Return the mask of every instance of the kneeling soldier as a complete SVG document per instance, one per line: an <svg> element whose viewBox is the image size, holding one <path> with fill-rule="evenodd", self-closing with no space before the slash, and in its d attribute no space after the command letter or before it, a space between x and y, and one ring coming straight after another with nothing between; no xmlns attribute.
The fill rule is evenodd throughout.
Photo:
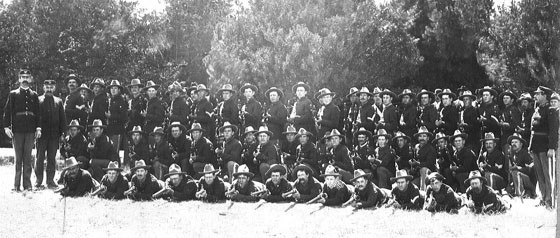
<svg viewBox="0 0 560 238"><path fill-rule="evenodd" d="M171 201L186 201L195 199L195 194L197 191L197 187L196 183L192 177L188 176L186 172L182 172L180 166L176 164L172 164L169 169L169 173L163 176L166 178L164 189L163 188L152 196L154 198L162 197Z"/></svg>
<svg viewBox="0 0 560 238"><path fill-rule="evenodd" d="M391 193L392 197L392 201L387 205L397 208L401 208L407 210L418 210L422 209L423 203L423 199L420 194L419 188L414 184L409 182L412 180L413 176L409 175L406 170L400 170L396 172L396 177L391 178L391 182L396 183L396 186L392 189Z"/></svg>
<svg viewBox="0 0 560 238"><path fill-rule="evenodd" d="M496 193L491 187L487 185L487 179L481 176L481 174L478 170L470 171L469 178L465 182L465 186L469 186L466 191L467 200L466 203L467 207L472 211L476 213L485 213L504 212L506 208Z"/></svg>
<svg viewBox="0 0 560 238"><path fill-rule="evenodd" d="M226 200L225 191L225 185L222 179L221 179L216 175L219 174L220 170L215 170L212 164L206 164L202 172L199 173L203 175L199 182L199 189L196 193L196 198L208 202L215 202L219 201Z"/></svg>
<svg viewBox="0 0 560 238"><path fill-rule="evenodd" d="M155 176L149 173L148 170L150 167L145 164L144 160L137 160L134 167L130 171L135 173L131 179L131 186L129 190L125 191L124 195L128 197L133 200L139 201L146 200L152 200L152 195L157 192L163 187L162 182L158 180Z"/></svg>
<svg viewBox="0 0 560 238"><path fill-rule="evenodd" d="M264 200L268 202L275 202L288 201L293 200L288 196L282 194L284 194L292 190L292 186L285 176L287 172L286 168L282 165L278 164L273 164L270 168L266 173L266 176L269 177L265 184L267 191L263 196Z"/></svg>
<svg viewBox="0 0 560 238"><path fill-rule="evenodd" d="M255 202L259 200L261 196L260 191L265 189L265 186L261 183L252 180L255 174L249 172L249 168L245 164L238 167L238 171L232 174L236 178L233 182L230 189L224 194L229 198L233 201L250 202Z"/></svg>
<svg viewBox="0 0 560 238"><path fill-rule="evenodd" d="M103 177L100 182L101 183L100 187L96 191L91 194L93 196L97 195L101 198L118 200L126 198L124 192L129 189L129 185L127 179L120 173L123 169L119 168L118 163L115 161L108 164L107 168L102 169L106 171L106 173Z"/></svg>
<svg viewBox="0 0 560 238"><path fill-rule="evenodd" d="M55 190L55 192L60 192L61 195L65 197L81 197L94 190L98 182L94 179L92 177L88 171L79 168L79 164L73 156L65 160L65 167L63 170L64 177L63 179L64 183L64 187L60 189Z"/></svg>

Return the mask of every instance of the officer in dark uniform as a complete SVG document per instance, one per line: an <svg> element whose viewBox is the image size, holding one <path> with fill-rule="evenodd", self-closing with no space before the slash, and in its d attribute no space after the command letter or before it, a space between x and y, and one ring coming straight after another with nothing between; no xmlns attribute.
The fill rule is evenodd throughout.
<svg viewBox="0 0 560 238"><path fill-rule="evenodd" d="M244 95L244 99L239 113L242 119L243 128L250 126L254 128L258 128L260 126L262 117L262 107L261 103L254 98L255 94L259 91L257 87L248 83L247 83L240 88L240 93Z"/></svg>
<svg viewBox="0 0 560 238"><path fill-rule="evenodd" d="M127 86L131 94L131 98L129 102L128 115L129 119L126 131L131 131L135 126L139 126L143 127L145 122L145 118L142 114L142 111L146 110L147 99L141 92L142 88L142 84L140 79L132 79L130 85Z"/></svg>
<svg viewBox="0 0 560 238"><path fill-rule="evenodd" d="M337 95L326 88L322 88L324 89L319 90L319 94L317 97L318 100L322 100L324 105L319 109L315 118L318 135L324 135L326 131L331 131L339 128L339 124L340 112L339 108L332 103L333 98Z"/></svg>
<svg viewBox="0 0 560 238"><path fill-rule="evenodd" d="M90 86L95 94L93 100L90 112L88 116L88 124L90 124L97 119L101 120L104 125L107 125L107 118L105 114L108 110L108 104L107 95L105 91L105 84L104 80L100 78L96 78L91 84Z"/></svg>
<svg viewBox="0 0 560 238"><path fill-rule="evenodd" d="M228 122L233 125L240 126L239 117L239 110L235 101L233 98L233 94L235 93L231 84L226 84L220 89L219 89L217 94L222 97L223 101L219 103L218 108L218 113L220 121L220 125L223 125L223 123Z"/></svg>
<svg viewBox="0 0 560 238"><path fill-rule="evenodd" d="M211 116L213 112L213 105L208 101L207 96L209 93L209 91L204 84L198 84L196 92L198 100L196 107L194 111L191 111L190 117L194 119L193 123L198 123L207 134L209 140L213 143L215 142L215 122ZM201 172L203 168L206 163L203 163L200 168L201 169L197 172Z"/></svg>
<svg viewBox="0 0 560 238"><path fill-rule="evenodd" d="M179 122L183 125L188 125L188 115L190 114L190 110L184 97L182 96L183 90L182 86L177 82L175 82L169 86L170 98L171 102L170 103L170 108L168 109L169 113L167 115L169 123L175 122Z"/></svg>

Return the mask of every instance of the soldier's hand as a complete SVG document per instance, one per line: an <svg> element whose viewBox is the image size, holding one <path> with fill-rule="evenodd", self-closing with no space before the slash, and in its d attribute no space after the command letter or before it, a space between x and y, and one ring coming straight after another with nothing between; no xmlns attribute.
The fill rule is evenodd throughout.
<svg viewBox="0 0 560 238"><path fill-rule="evenodd" d="M458 169L458 167L456 166L451 166L451 170L454 171Z"/></svg>
<svg viewBox="0 0 560 238"><path fill-rule="evenodd" d="M40 129L38 129L37 131L36 129L35 136L36 139L42 138L41 137L42 134Z"/></svg>
<svg viewBox="0 0 560 238"><path fill-rule="evenodd" d="M292 196L293 198L297 200L300 199L301 196L299 192L296 190L296 191Z"/></svg>
<svg viewBox="0 0 560 238"><path fill-rule="evenodd" d="M193 164L194 163L194 159L192 158L190 158L189 161L190 164Z"/></svg>
<svg viewBox="0 0 560 238"><path fill-rule="evenodd" d="M555 151L554 149L549 149L547 153L547 157L550 159L552 159L554 157Z"/></svg>
<svg viewBox="0 0 560 238"><path fill-rule="evenodd" d="M110 111L106 111L105 114L108 119L109 117L110 119L111 115Z"/></svg>
<svg viewBox="0 0 560 238"><path fill-rule="evenodd" d="M5 129L5 133L11 140L13 137L13 133L11 129L7 127L3 129Z"/></svg>
<svg viewBox="0 0 560 238"><path fill-rule="evenodd" d="M90 150L94 148L94 147L93 143L89 143L88 145L88 149L90 149Z"/></svg>
<svg viewBox="0 0 560 238"><path fill-rule="evenodd" d="M178 153L177 152L173 152L172 155L172 157L173 159L177 159L178 155Z"/></svg>
<svg viewBox="0 0 560 238"><path fill-rule="evenodd" d="M139 113L144 117L146 117L147 113L147 110L143 110Z"/></svg>

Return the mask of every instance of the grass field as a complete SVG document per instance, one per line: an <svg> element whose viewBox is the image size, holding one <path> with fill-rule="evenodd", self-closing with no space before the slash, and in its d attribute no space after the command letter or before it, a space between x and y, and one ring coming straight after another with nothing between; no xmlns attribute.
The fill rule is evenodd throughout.
<svg viewBox="0 0 560 238"><path fill-rule="evenodd" d="M0 206L1 214L0 233L2 237L107 237L111 236L174 237L323 237L370 237L374 236L395 237L555 237L556 213L541 207L534 207L536 201L527 199L522 203L518 200L512 201L514 207L506 214L501 215L445 214L433 214L426 212L412 212L382 208L374 211L364 210L353 213L351 208L325 208L318 211L319 205L307 205L299 204L289 211L283 212L290 204L265 204L256 210L257 204L248 204L236 203L227 211L228 204L207 204L196 201L180 203L171 203L161 200L151 202L107 201L96 198L67 198L66 203L66 226L63 234L63 223L64 201L50 190L22 193L14 193L10 191L13 185L13 166L0 166Z"/></svg>

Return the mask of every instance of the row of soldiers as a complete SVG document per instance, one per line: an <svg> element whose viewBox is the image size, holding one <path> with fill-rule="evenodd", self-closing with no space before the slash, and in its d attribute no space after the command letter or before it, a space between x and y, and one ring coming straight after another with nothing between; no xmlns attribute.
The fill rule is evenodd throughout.
<svg viewBox="0 0 560 238"><path fill-rule="evenodd" d="M236 166L245 164L261 183L266 181L266 173L273 164L286 165L289 180L296 180L290 171L303 163L313 170L312 176L320 180L330 164L337 169L343 182L350 183L354 171L359 169L372 174L372 181L382 188L391 189L390 179L399 170L406 170L423 192L427 189L426 179L431 172L440 172L455 191L466 192L463 182L472 170L480 170L494 189L500 190L512 185L510 191L519 191L526 188L529 192L516 194L532 197L536 195L531 187L538 179L543 204L552 204L549 158L555 153L558 135L558 110L550 102L557 102L559 97L546 87L539 87L534 93L535 102L529 93L518 97L508 90L499 94L489 86L478 90L478 97L465 88L459 89L459 97L448 89L435 93L423 90L416 94L406 89L399 96L389 90L352 88L344 103L334 106L333 99L336 95L325 87L314 95L319 104L315 105L309 96L310 86L301 82L291 87L296 99L283 104L284 91L273 86L264 93L268 101L264 106L254 98L259 88L250 84L243 85L238 91L243 95L238 102L234 98L236 91L227 83L218 92L223 101L214 104L209 91L202 83L185 89L179 82L173 82L168 89L169 99L161 98L158 85L150 81L144 85L136 78L126 88L114 79L107 85L98 77L90 85L82 84L78 77L71 75L65 81L70 93L65 100L52 96L55 81L45 80L43 98L54 98L52 103L48 100L38 100L37 115L23 115L17 110L5 110L5 123L7 113L13 113L31 120L36 118L42 123L35 128L39 135L38 144L53 144L38 151L36 173L38 178L36 187L42 186L42 164L47 150L47 161L54 160L59 136L65 133L60 151L64 158L75 157L98 181L103 175L103 169L112 161L118 161L123 168L132 168L137 161L144 160L156 178L162 179L174 163L193 177L197 179L207 163L222 169L221 176L232 183ZM509 171L517 166L532 165L534 159L535 169L527 173L531 183L515 183L515 178L510 179ZM522 164L507 140L513 135L528 142L517 148L535 154ZM52 180L54 173L47 162L47 186L56 186ZM48 128L50 136L40 137L41 128ZM118 155L121 144L125 145L123 161ZM19 189L18 173L14 189ZM6 109L14 104L9 98ZM25 84L25 77L20 76L20 83ZM31 188L26 185L24 168L24 188ZM21 93L21 88L10 93ZM5 126L6 133L12 132ZM14 139L17 160L17 147Z"/></svg>

